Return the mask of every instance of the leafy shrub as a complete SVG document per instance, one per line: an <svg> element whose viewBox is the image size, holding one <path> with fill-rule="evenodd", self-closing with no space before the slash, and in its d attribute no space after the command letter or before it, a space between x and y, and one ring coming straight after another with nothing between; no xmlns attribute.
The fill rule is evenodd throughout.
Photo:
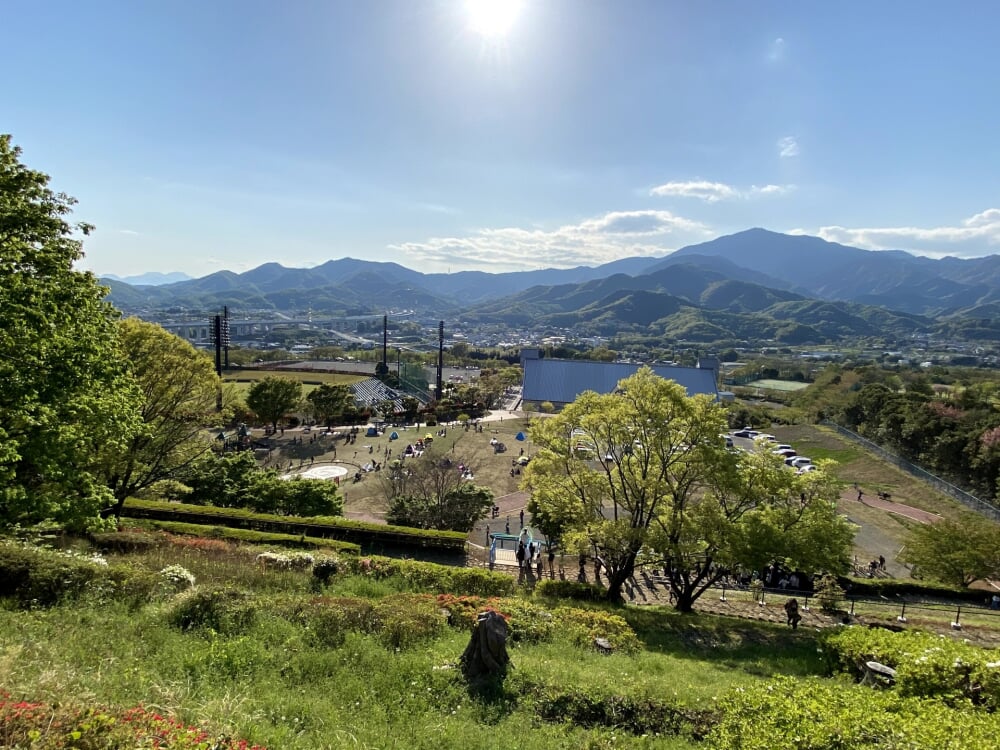
<svg viewBox="0 0 1000 750"><path fill-rule="evenodd" d="M265 750L261 747L225 737L213 738L205 731L140 707L122 710L99 707L85 708L64 703L50 705L26 700L14 700L9 693L0 690L0 747L35 748L76 748L80 750L125 747L143 748L154 747L164 750L207 748L214 750Z"/></svg>
<svg viewBox="0 0 1000 750"><path fill-rule="evenodd" d="M159 573L160 577L164 580L171 589L178 592L187 590L193 587L196 581L195 576L181 566L177 565L171 565L162 569Z"/></svg>
<svg viewBox="0 0 1000 750"><path fill-rule="evenodd" d="M107 566L90 559L9 543L0 545L0 598L12 598L21 606L51 606L64 600L78 597L86 592L90 583L105 576Z"/></svg>
<svg viewBox="0 0 1000 750"><path fill-rule="evenodd" d="M173 626L183 630L208 629L218 633L228 635L242 633L249 629L255 620L255 604L251 597L245 592L229 588L193 590L176 601L168 614L168 620Z"/></svg>
<svg viewBox="0 0 1000 750"><path fill-rule="evenodd" d="M324 558L319 558L313 563L312 574L314 579L324 586L328 585L331 579L336 576L340 569L340 563L338 559L334 557L326 557Z"/></svg>
<svg viewBox="0 0 1000 750"><path fill-rule="evenodd" d="M637 653L641 645L636 634L624 619L620 615L600 610L589 610L566 607L560 607L553 612L556 622L555 628L560 634L565 633L574 644L587 648L593 648L595 638L603 638L609 641L613 649L627 653Z"/></svg>
<svg viewBox="0 0 1000 750"><path fill-rule="evenodd" d="M1000 714L972 711L957 711L940 702L905 697L893 691L874 691L866 687L846 687L842 684L782 678L774 682L739 688L720 701L721 717L707 738L709 746L717 750L859 750L877 747L898 750L913 748L933 748L937 750L976 750L995 746L1000 726Z"/></svg>
<svg viewBox="0 0 1000 750"><path fill-rule="evenodd" d="M488 596L508 596L514 593L516 586L514 579L507 575L478 568L464 568L417 561L373 556L355 559L347 558L342 559L348 572L357 575L371 576L377 579L399 576L414 590L434 592L447 591L457 594Z"/></svg>
<svg viewBox="0 0 1000 750"><path fill-rule="evenodd" d="M434 597L427 595L394 595L377 601L354 597L317 597L294 613L293 617L306 625L314 641L323 647L336 648L342 646L349 631L373 635L387 648L402 650L439 635L446 622Z"/></svg>
<svg viewBox="0 0 1000 750"><path fill-rule="evenodd" d="M561 599L568 599L594 602L606 600L606 589L594 584L575 581L546 579L538 582L534 590L535 595L542 598Z"/></svg>
<svg viewBox="0 0 1000 750"><path fill-rule="evenodd" d="M969 702L993 709L1000 708L1000 659L996 653L948 637L920 631L893 632L883 629L866 629L851 626L824 638L824 652L832 669L845 671L859 678L863 675L864 663L871 660L880 662L896 669L896 688L901 695L941 700L949 705L961 705Z"/></svg>
<svg viewBox="0 0 1000 750"><path fill-rule="evenodd" d="M816 582L814 597L820 603L821 609L825 612L834 612L838 611L845 597L845 592L840 586L835 577L831 575L824 575Z"/></svg>
<svg viewBox="0 0 1000 750"><path fill-rule="evenodd" d="M90 534L90 542L103 551L112 551L121 553L140 552L147 551L157 546L158 540L149 534L132 530L115 532L95 533Z"/></svg>
<svg viewBox="0 0 1000 750"><path fill-rule="evenodd" d="M686 736L700 740L708 731L714 720L713 712L691 708L655 698L626 696L611 694L589 693L579 690L565 690L548 687L535 698L536 712L545 720L590 728L609 727L640 735L662 734Z"/></svg>

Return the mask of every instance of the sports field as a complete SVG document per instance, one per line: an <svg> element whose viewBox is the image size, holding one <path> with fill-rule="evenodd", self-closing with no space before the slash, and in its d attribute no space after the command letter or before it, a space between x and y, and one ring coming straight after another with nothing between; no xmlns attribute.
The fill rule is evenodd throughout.
<svg viewBox="0 0 1000 750"><path fill-rule="evenodd" d="M805 388L810 384L797 381L789 381L773 379L760 379L748 383L743 387L752 388L759 388L780 391L797 391Z"/></svg>

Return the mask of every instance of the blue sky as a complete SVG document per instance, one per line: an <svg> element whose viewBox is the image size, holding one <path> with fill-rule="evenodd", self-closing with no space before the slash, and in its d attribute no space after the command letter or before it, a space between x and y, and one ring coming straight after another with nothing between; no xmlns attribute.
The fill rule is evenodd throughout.
<svg viewBox="0 0 1000 750"><path fill-rule="evenodd" d="M213 0L158 2L78 2L15 0L4 4L3 69L7 72L0 124L24 150L24 162L53 176L53 186L80 199L75 217L96 224L83 266L100 273L243 271L271 260L299 268L342 257L394 261L422 271L507 270L593 265L632 255L654 255L753 226L812 234L872 249L899 248L930 255L980 256L1000 251L1000 52L1000 2L715 2L522 0L507 32L480 29L468 0Z"/></svg>

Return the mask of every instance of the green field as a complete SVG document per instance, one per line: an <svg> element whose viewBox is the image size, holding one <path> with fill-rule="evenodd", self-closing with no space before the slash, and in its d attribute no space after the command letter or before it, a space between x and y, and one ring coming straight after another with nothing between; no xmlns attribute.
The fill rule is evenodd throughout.
<svg viewBox="0 0 1000 750"><path fill-rule="evenodd" d="M748 383L743 387L750 388L759 388L763 389L789 392L801 390L808 387L809 383L772 379L760 379Z"/></svg>

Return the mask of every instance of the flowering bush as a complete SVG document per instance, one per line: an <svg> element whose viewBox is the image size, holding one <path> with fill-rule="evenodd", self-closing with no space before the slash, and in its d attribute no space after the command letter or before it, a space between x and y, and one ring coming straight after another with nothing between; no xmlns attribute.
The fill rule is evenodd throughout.
<svg viewBox="0 0 1000 750"><path fill-rule="evenodd" d="M154 748L161 750L266 750L260 746L223 736L213 737L203 729L186 725L175 719L151 712L140 706L121 711L100 707L85 708L63 704L55 705L13 699L8 692L0 691L0 747L27 747L48 750L94 750L113 747Z"/></svg>
<svg viewBox="0 0 1000 750"><path fill-rule="evenodd" d="M162 569L159 574L175 591L183 591L193 587L196 581L195 576L183 567L178 565L171 565Z"/></svg>

